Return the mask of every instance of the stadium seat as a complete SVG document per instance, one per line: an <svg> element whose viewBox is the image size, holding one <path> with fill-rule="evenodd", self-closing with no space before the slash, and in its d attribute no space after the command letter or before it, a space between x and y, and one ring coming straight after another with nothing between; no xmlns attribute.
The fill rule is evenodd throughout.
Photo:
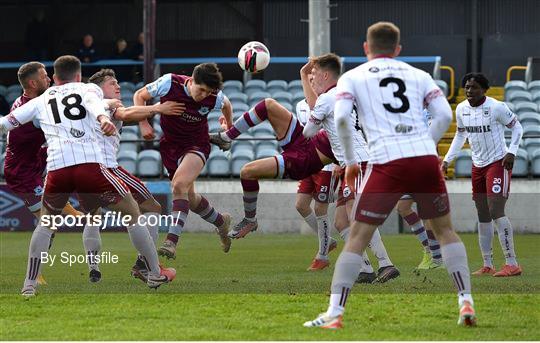
<svg viewBox="0 0 540 343"><path fill-rule="evenodd" d="M270 123L266 122L262 122L264 123L259 124L252 129L253 135L255 137L267 137L269 136L274 137L275 133Z"/></svg>
<svg viewBox="0 0 540 343"><path fill-rule="evenodd" d="M216 120L211 120L213 121L208 121L209 132L219 132L221 129L221 124Z"/></svg>
<svg viewBox="0 0 540 343"><path fill-rule="evenodd" d="M268 92L260 91L256 92L253 92L249 97L249 103L250 107L252 107L256 105L257 103L266 98L270 98L271 96Z"/></svg>
<svg viewBox="0 0 540 343"><path fill-rule="evenodd" d="M144 177L159 177L161 173L161 165L162 165L160 153L155 150L145 150L138 153L137 166L137 171L139 176Z"/></svg>
<svg viewBox="0 0 540 343"><path fill-rule="evenodd" d="M448 94L448 87L447 83L443 80L434 80L436 84L443 92L446 97Z"/></svg>
<svg viewBox="0 0 540 343"><path fill-rule="evenodd" d="M524 124L523 128L524 126L523 132L524 130L524 137L530 138L531 135L540 136L540 125L529 125L525 126Z"/></svg>
<svg viewBox="0 0 540 343"><path fill-rule="evenodd" d="M512 81L508 81L504 86L505 93L512 91L523 91L527 90L527 85L524 81L516 80L510 80Z"/></svg>
<svg viewBox="0 0 540 343"><path fill-rule="evenodd" d="M130 97L126 97L124 98L123 96L122 101L122 102L124 106L125 107L129 107L134 105L134 103L131 95Z"/></svg>
<svg viewBox="0 0 540 343"><path fill-rule="evenodd" d="M531 172L534 177L540 177L540 149L536 149L538 150L534 151L530 160L531 160Z"/></svg>
<svg viewBox="0 0 540 343"><path fill-rule="evenodd" d="M254 160L254 154L253 150L241 149L233 152L232 154L231 171L232 175L237 177L240 176L240 172L242 168L245 164L250 162Z"/></svg>
<svg viewBox="0 0 540 343"><path fill-rule="evenodd" d="M245 93L249 96L254 93L257 92L262 92L266 90L266 82L262 80L258 80L256 78L255 80L251 80L247 81L244 87L244 93Z"/></svg>
<svg viewBox="0 0 540 343"><path fill-rule="evenodd" d="M257 150L256 155L256 159L260 159L270 157L276 156L278 153L279 152L275 149L267 148L263 149L261 149Z"/></svg>
<svg viewBox="0 0 540 343"><path fill-rule="evenodd" d="M540 138L526 138L528 139L524 139L522 144L525 148L530 158L532 159L532 157L535 151L540 149Z"/></svg>
<svg viewBox="0 0 540 343"><path fill-rule="evenodd" d="M137 125L131 125L127 126L123 126L121 130L122 133L127 132L137 135L138 138L139 136L139 126Z"/></svg>
<svg viewBox="0 0 540 343"><path fill-rule="evenodd" d="M519 115L526 112L537 112L538 106L533 102L527 101L523 101L525 102L520 102L515 104L515 110L514 112Z"/></svg>
<svg viewBox="0 0 540 343"><path fill-rule="evenodd" d="M119 85L120 86L122 91L124 90L128 90L132 92L133 94L137 89L135 88L135 84L131 83L133 82L129 82L123 81L125 82L120 82Z"/></svg>
<svg viewBox="0 0 540 343"><path fill-rule="evenodd" d="M128 99L132 100L134 92L130 89L124 89L122 88L120 92L121 97L122 101L128 100Z"/></svg>
<svg viewBox="0 0 540 343"><path fill-rule="evenodd" d="M458 177L470 177L471 175L472 163L471 150L469 149L464 149L466 150L461 150L458 154L456 158L455 165L455 176Z"/></svg>
<svg viewBox="0 0 540 343"><path fill-rule="evenodd" d="M137 82L139 83L135 84L135 88L133 89L137 90L145 86L145 83L141 81L142 82Z"/></svg>
<svg viewBox="0 0 540 343"><path fill-rule="evenodd" d="M512 177L528 177L529 172L528 163L529 162L528 158L528 154L526 150L521 148L517 151L512 171Z"/></svg>
<svg viewBox="0 0 540 343"><path fill-rule="evenodd" d="M245 112L249 111L250 108L248 104L246 103L241 103L235 102L232 107L233 107L233 111L241 111L242 113Z"/></svg>
<svg viewBox="0 0 540 343"><path fill-rule="evenodd" d="M241 81L237 80L228 80L223 83L223 90L227 95L228 93L224 91L227 90L235 90L238 92L242 92L243 88L243 85Z"/></svg>
<svg viewBox="0 0 540 343"><path fill-rule="evenodd" d="M530 102L532 99L532 95L527 91L514 91L516 92L511 92L506 99L506 100L516 104L520 102L524 102L526 101Z"/></svg>
<svg viewBox="0 0 540 343"><path fill-rule="evenodd" d="M23 87L19 84L14 84L7 87L7 93L18 93L16 94L21 95L23 91L22 88Z"/></svg>
<svg viewBox="0 0 540 343"><path fill-rule="evenodd" d="M540 125L540 114L533 112L527 112L523 113L520 113L518 116L520 122L525 128L525 126L534 125Z"/></svg>
<svg viewBox="0 0 540 343"><path fill-rule="evenodd" d="M288 85L288 89L289 93L294 94L298 92L302 92L303 93L302 81L300 80L291 80Z"/></svg>
<svg viewBox="0 0 540 343"><path fill-rule="evenodd" d="M138 143L136 142L124 142L124 140L137 140L139 139L138 135L134 134L130 132L122 132L120 142L120 149L126 151L132 151L137 152L138 148Z"/></svg>
<svg viewBox="0 0 540 343"><path fill-rule="evenodd" d="M270 93L271 93L273 97L275 93L280 92L286 92L288 89L288 83L284 80L272 80L267 83L267 87L266 91Z"/></svg>
<svg viewBox="0 0 540 343"><path fill-rule="evenodd" d="M532 97L532 102L534 102L538 104L540 101L540 90L536 90L538 91L530 92Z"/></svg>
<svg viewBox="0 0 540 343"><path fill-rule="evenodd" d="M248 101L248 97L246 94L237 92L232 94L227 96L231 102L235 101L233 102L247 103Z"/></svg>
<svg viewBox="0 0 540 343"><path fill-rule="evenodd" d="M210 154L208 160L208 175L214 177L221 177L230 175L230 162L226 155L222 151L218 149L214 149Z"/></svg>
<svg viewBox="0 0 540 343"><path fill-rule="evenodd" d="M255 143L255 150L259 150L268 149L278 150L278 144L277 140L260 140Z"/></svg>
<svg viewBox="0 0 540 343"><path fill-rule="evenodd" d="M159 139L163 134L163 132L159 121L154 121L153 125L155 137Z"/></svg>
<svg viewBox="0 0 540 343"><path fill-rule="evenodd" d="M210 112L207 117L208 122L213 121L217 121L218 119L222 114L223 113L219 110L214 110Z"/></svg>
<svg viewBox="0 0 540 343"><path fill-rule="evenodd" d="M0 95L5 97L7 94L7 87L3 85L0 85Z"/></svg>
<svg viewBox="0 0 540 343"><path fill-rule="evenodd" d="M5 152L1 152L0 155L0 176L4 177L4 170L5 154L6 156Z"/></svg>
<svg viewBox="0 0 540 343"><path fill-rule="evenodd" d="M12 93L8 93L5 98L11 108L11 106L20 95L20 94L15 93L11 92Z"/></svg>
<svg viewBox="0 0 540 343"><path fill-rule="evenodd" d="M527 89L528 87L528 91L531 93L539 92L540 90L540 80L534 80L529 83Z"/></svg>
<svg viewBox="0 0 540 343"><path fill-rule="evenodd" d="M121 149L118 154L117 159L118 163L129 172L133 174L136 174L137 168L137 152L135 151L127 150L123 150Z"/></svg>
<svg viewBox="0 0 540 343"><path fill-rule="evenodd" d="M296 111L296 107L297 103L304 99L305 97L303 91L304 90L302 90L294 93L291 94L293 94L293 98L292 105L295 111Z"/></svg>
<svg viewBox="0 0 540 343"><path fill-rule="evenodd" d="M232 146L232 150L231 150L233 153L238 150L248 150L253 152L254 150L254 144L252 141L248 140L237 140L233 142ZM242 138L247 138L244 136L242 136ZM247 137L247 134L243 134L246 135Z"/></svg>
<svg viewBox="0 0 540 343"><path fill-rule="evenodd" d="M245 113L244 111L236 111L236 109L233 113L233 121L235 121Z"/></svg>
<svg viewBox="0 0 540 343"><path fill-rule="evenodd" d="M290 93L286 92L276 92L272 97L277 101L281 103L283 102L292 103L293 99L292 95Z"/></svg>

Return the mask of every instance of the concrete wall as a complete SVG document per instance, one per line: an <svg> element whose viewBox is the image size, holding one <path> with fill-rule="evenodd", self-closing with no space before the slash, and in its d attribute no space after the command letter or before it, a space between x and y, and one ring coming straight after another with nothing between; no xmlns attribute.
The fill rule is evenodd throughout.
<svg viewBox="0 0 540 343"><path fill-rule="evenodd" d="M263 181L261 185L261 191L258 204L259 232L310 232L294 207L297 183L292 181ZM531 232L540 233L540 180L522 180L516 179L511 182L511 193L506 212L511 221L516 232ZM205 195L218 210L228 212L233 215L233 223L237 223L243 216L242 198L240 182L236 180L197 181L196 186L197 191ZM453 223L455 228L461 232L471 232L476 230L477 217L475 208L471 196L471 188L470 179L448 181L447 185L450 197ZM213 230L211 226L192 213L189 214L185 231L208 231ZM384 233L398 233L398 215L394 212L380 229ZM334 209L332 205L330 211L332 221ZM405 230L409 230L405 223ZM164 182L163 187L167 186Z"/></svg>

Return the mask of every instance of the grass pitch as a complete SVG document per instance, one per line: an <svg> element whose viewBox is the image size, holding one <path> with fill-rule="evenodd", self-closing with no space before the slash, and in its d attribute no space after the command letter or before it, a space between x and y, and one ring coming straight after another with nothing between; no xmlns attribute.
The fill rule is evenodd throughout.
<svg viewBox="0 0 540 343"><path fill-rule="evenodd" d="M43 269L48 285L39 288L40 295L26 302L19 294L25 271L30 233L0 233L0 339L5 340L536 340L540 339L540 235L519 235L515 237L518 260L524 269L524 276L513 278L472 278L479 324L476 328L457 327L457 300L445 269L416 274L411 271L421 258L421 248L413 235L383 236L391 258L403 274L399 279L380 285L356 285L348 302L343 330L332 332L324 330L303 328L302 324L326 309L333 267L317 273L305 271L316 250L316 236L253 234L242 240L234 241L230 254L221 253L216 234L186 234L182 236L177 259L164 262L178 270L177 279L155 291L150 290L141 282L130 277L128 272L136 256L126 233L106 233L102 235L103 249L119 256L118 264L102 264L103 281L97 284L89 284L86 264L65 265L59 262L61 252L83 254L81 233L57 234L51 253L59 255L55 265ZM475 270L482 265L476 235L461 235L467 247L471 270ZM500 266L503 262L498 242L494 239L495 263ZM338 257L334 252L331 256L332 263Z"/></svg>

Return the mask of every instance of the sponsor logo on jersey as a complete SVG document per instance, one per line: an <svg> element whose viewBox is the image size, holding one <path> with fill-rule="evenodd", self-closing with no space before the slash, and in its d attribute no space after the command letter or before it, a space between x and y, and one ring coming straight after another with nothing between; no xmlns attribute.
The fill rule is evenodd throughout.
<svg viewBox="0 0 540 343"><path fill-rule="evenodd" d="M466 126L465 128L468 133L480 133L491 132L491 130L490 125L485 125L481 126Z"/></svg>
<svg viewBox="0 0 540 343"><path fill-rule="evenodd" d="M501 186L497 184L495 185L493 185L492 188L493 193L500 193L501 191Z"/></svg>
<svg viewBox="0 0 540 343"><path fill-rule="evenodd" d="M1 190L0 191L0 216L4 216L10 212L11 212L25 206L24 201L8 193Z"/></svg>
<svg viewBox="0 0 540 343"><path fill-rule="evenodd" d="M468 113L463 113L462 116L470 116L471 115L470 112L466 112Z"/></svg>
<svg viewBox="0 0 540 343"><path fill-rule="evenodd" d="M413 129L413 127L408 125L403 124L399 124L395 126L395 129L396 133L408 133L412 131Z"/></svg>
<svg viewBox="0 0 540 343"><path fill-rule="evenodd" d="M33 190L35 195L36 196L42 196L44 190L42 186L38 186Z"/></svg>
<svg viewBox="0 0 540 343"><path fill-rule="evenodd" d="M76 128L71 128L70 131L71 135L76 138L80 138L84 136L85 134L85 132L80 130L74 129Z"/></svg>
<svg viewBox="0 0 540 343"><path fill-rule="evenodd" d="M376 73L380 71L379 68L375 67L370 67L368 70L373 73Z"/></svg>
<svg viewBox="0 0 540 343"><path fill-rule="evenodd" d="M208 107L204 106L202 107L198 110L199 114L203 115L207 115L210 111L210 109Z"/></svg>

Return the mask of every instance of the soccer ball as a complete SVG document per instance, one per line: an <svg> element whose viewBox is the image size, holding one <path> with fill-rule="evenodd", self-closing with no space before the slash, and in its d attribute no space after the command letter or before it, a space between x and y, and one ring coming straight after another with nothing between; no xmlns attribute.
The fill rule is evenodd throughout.
<svg viewBox="0 0 540 343"><path fill-rule="evenodd" d="M265 45L257 41L252 41L245 44L240 50L238 54L238 62L241 68L245 71L251 73L255 73L259 72L263 70L269 65L270 59L270 55L269 51Z"/></svg>

